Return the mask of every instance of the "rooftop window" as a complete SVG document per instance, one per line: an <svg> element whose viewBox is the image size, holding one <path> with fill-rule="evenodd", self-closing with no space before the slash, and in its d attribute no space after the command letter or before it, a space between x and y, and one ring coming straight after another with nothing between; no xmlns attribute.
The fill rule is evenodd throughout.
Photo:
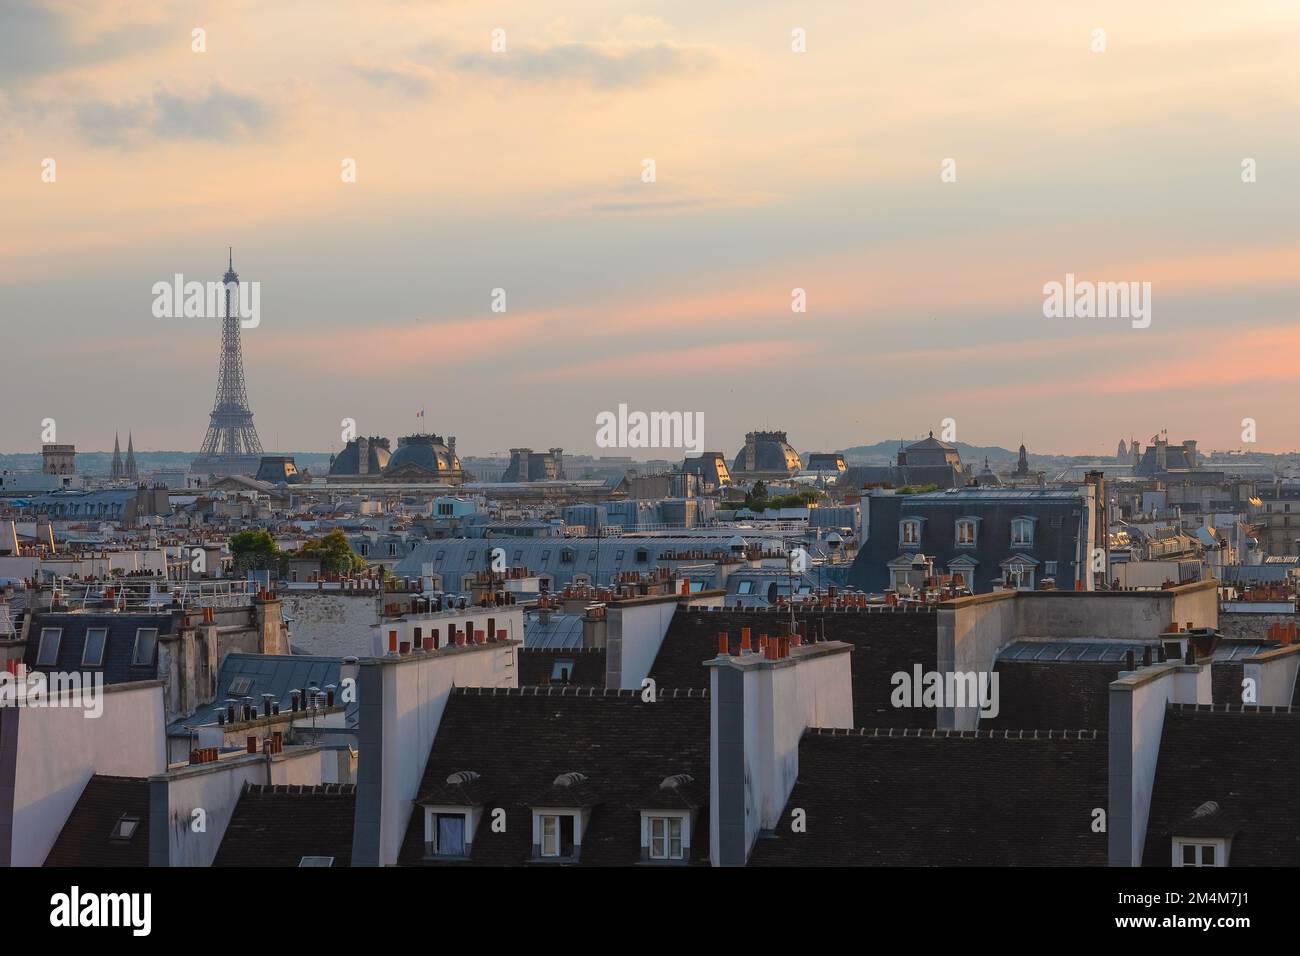
<svg viewBox="0 0 1300 956"><path fill-rule="evenodd" d="M138 628L136 634L136 640L132 658L132 666L153 666L157 646L158 628Z"/></svg>
<svg viewBox="0 0 1300 956"><path fill-rule="evenodd" d="M48 628L42 628L38 647L37 660L37 666L53 666L57 661L62 632L61 628Z"/></svg>
<svg viewBox="0 0 1300 956"><path fill-rule="evenodd" d="M82 665L88 667L99 667L103 665L106 643L107 628L98 627L87 629L83 652Z"/></svg>
<svg viewBox="0 0 1300 956"><path fill-rule="evenodd" d="M116 822L110 835L110 840L116 842L129 842L134 836L140 823L140 817L123 814Z"/></svg>
<svg viewBox="0 0 1300 956"><path fill-rule="evenodd" d="M569 683L572 677L574 669L574 660L570 659L557 659L553 664L551 679L552 682Z"/></svg>

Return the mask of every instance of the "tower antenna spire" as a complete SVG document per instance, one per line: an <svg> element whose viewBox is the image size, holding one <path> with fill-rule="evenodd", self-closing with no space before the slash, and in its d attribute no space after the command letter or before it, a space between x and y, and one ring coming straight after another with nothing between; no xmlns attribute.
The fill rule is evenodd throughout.
<svg viewBox="0 0 1300 956"><path fill-rule="evenodd" d="M247 398L241 347L238 290L227 288L225 315L223 319L217 390L209 425L198 456L191 465L192 470L203 473L222 475L255 473L263 450L253 424L253 417ZM233 275L233 247L228 247L229 261Z"/></svg>
<svg viewBox="0 0 1300 956"><path fill-rule="evenodd" d="M233 247L228 245L228 266L231 271L233 271Z"/></svg>

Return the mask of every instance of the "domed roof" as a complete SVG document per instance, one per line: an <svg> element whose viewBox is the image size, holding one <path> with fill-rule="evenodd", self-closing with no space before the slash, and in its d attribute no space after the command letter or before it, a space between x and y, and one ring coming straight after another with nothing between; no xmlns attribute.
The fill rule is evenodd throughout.
<svg viewBox="0 0 1300 956"><path fill-rule="evenodd" d="M978 483L985 486L992 485L1001 485L1001 481L999 477L990 467L987 456L984 460L984 466L977 476Z"/></svg>
<svg viewBox="0 0 1300 956"><path fill-rule="evenodd" d="M392 473L403 467L412 466L438 474L459 472L461 468L460 460L450 448L445 444L440 436L426 434L407 436L399 439L399 447L389 460L386 471Z"/></svg>
<svg viewBox="0 0 1300 956"><path fill-rule="evenodd" d="M783 473L789 475L796 474L802 467L800 456L786 440L786 433L781 431L748 433L745 445L736 454L732 470L740 476L756 473Z"/></svg>
<svg viewBox="0 0 1300 956"><path fill-rule="evenodd" d="M353 476L361 474L359 444L363 439L352 439L338 456L334 458L330 466L329 474L336 476ZM389 442L387 438L373 437L366 439L368 466L366 474L377 475L388 465L390 459Z"/></svg>
<svg viewBox="0 0 1300 956"><path fill-rule="evenodd" d="M927 438L914 443L906 447L906 451L911 452L932 450L957 451L956 446L935 438L931 429Z"/></svg>

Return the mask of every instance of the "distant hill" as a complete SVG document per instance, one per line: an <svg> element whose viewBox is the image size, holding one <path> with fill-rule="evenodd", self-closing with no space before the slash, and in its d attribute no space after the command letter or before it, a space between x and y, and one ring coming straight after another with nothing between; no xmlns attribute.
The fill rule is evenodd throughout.
<svg viewBox="0 0 1300 956"><path fill-rule="evenodd" d="M851 464L882 458L888 459L891 463L895 461L900 448L918 442L916 438L886 440L870 445L853 446L842 450L846 460ZM987 456L991 463L1017 459L1019 453L997 446L977 446L958 441L952 443L958 450L964 463L981 463Z"/></svg>

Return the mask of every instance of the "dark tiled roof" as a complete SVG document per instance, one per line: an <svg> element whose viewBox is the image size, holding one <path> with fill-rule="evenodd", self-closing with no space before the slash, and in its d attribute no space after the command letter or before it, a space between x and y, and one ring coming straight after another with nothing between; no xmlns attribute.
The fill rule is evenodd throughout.
<svg viewBox="0 0 1300 956"><path fill-rule="evenodd" d="M1173 836L1210 836L1208 830L1235 831L1229 851L1230 866L1300 866L1300 813L1294 797L1300 785L1300 711L1287 708L1170 705L1166 712L1152 796L1143 863L1148 866L1170 866ZM1199 819L1194 832L1176 832L1196 810L1208 802L1216 803L1220 809L1210 818Z"/></svg>
<svg viewBox="0 0 1300 956"><path fill-rule="evenodd" d="M144 867L149 865L149 784L146 778L93 775L87 783L45 861L47 867ZM125 841L110 839L117 823L125 815L139 820L131 839Z"/></svg>
<svg viewBox="0 0 1300 956"><path fill-rule="evenodd" d="M642 795L639 805L647 809L685 809L696 810L708 805L708 780L701 781L685 775L675 775L664 779L661 783Z"/></svg>
<svg viewBox="0 0 1300 956"><path fill-rule="evenodd" d="M602 795L582 773L569 772L557 776L553 783L526 801L524 805L530 808L556 808L560 807L591 808L603 803Z"/></svg>
<svg viewBox="0 0 1300 956"><path fill-rule="evenodd" d="M909 731L884 730L808 731L799 744L799 776L774 837L758 839L750 860L754 865L1106 865L1107 835L1092 832L1093 809L1108 806L1108 747L1105 733L1048 731L981 732ZM806 811L806 832L791 833L792 808Z"/></svg>
<svg viewBox="0 0 1300 956"><path fill-rule="evenodd" d="M483 788L493 796L472 843L472 864L515 865L528 863L532 854L532 816L529 806L553 788L556 777L568 773L586 774L581 787L597 798L582 845L581 864L632 865L640 860L640 810L650 809L643 800L667 777L684 772L697 781L709 781L710 699L699 690L660 691L657 702L643 702L640 692L553 687L516 690L457 689L448 700L425 771L422 792L441 789L450 773L476 771ZM421 864L424 851L424 818L418 810L411 817L399 861L406 864ZM704 863L708 860L707 807L699 812L691 839L692 862ZM494 832L491 821L494 808L505 809L506 832Z"/></svg>
<svg viewBox="0 0 1300 956"><path fill-rule="evenodd" d="M278 785L246 785L236 806L213 863L217 866L297 867L304 856L334 857L334 867L350 867L356 801L354 785L327 784L314 786Z"/></svg>
<svg viewBox="0 0 1300 956"><path fill-rule="evenodd" d="M48 672L63 672L103 670L105 684L113 684L155 679L157 653L155 649L154 661L146 666L134 666L132 662L138 628L157 628L159 641L173 632L174 618L171 614L71 613L40 613L34 617L23 660L30 669ZM102 668L88 668L82 666L87 630L100 627L108 628ZM41 631L46 627L63 629L56 662L48 666L37 666Z"/></svg>
<svg viewBox="0 0 1300 956"><path fill-rule="evenodd" d="M1122 664L1095 662L997 661L995 668L999 682L999 713L995 718L981 719L981 729L1006 729L1062 727L1107 730L1109 714L1109 684L1116 679L1123 668Z"/></svg>
<svg viewBox="0 0 1300 956"><path fill-rule="evenodd" d="M587 649L533 648L523 647L516 650L520 686L537 686L564 683L552 678L557 662L571 662L568 683L581 686L604 688L606 684L606 648Z"/></svg>
<svg viewBox="0 0 1300 956"><path fill-rule="evenodd" d="M465 780L463 774L454 773L448 775L447 781L442 785L420 795L416 801L418 805L439 806L481 807L490 799L490 794L480 778Z"/></svg>
<svg viewBox="0 0 1300 956"><path fill-rule="evenodd" d="M1212 700L1215 705L1240 705L1242 701L1244 665L1241 661L1214 662L1211 666Z"/></svg>
<svg viewBox="0 0 1300 956"><path fill-rule="evenodd" d="M890 677L899 670L910 674L917 663L927 672L937 669L937 618L934 611L883 610L799 613L796 620L816 638L852 644L851 667L855 724L919 727L935 727L935 710L923 708L895 708L889 701L895 686ZM749 626L753 642L763 634L782 635L789 620L788 613L731 610L708 612L680 607L674 616L649 674L660 687L708 687L710 675L702 663L717 656L717 632L727 630L733 654L739 643L741 627Z"/></svg>

